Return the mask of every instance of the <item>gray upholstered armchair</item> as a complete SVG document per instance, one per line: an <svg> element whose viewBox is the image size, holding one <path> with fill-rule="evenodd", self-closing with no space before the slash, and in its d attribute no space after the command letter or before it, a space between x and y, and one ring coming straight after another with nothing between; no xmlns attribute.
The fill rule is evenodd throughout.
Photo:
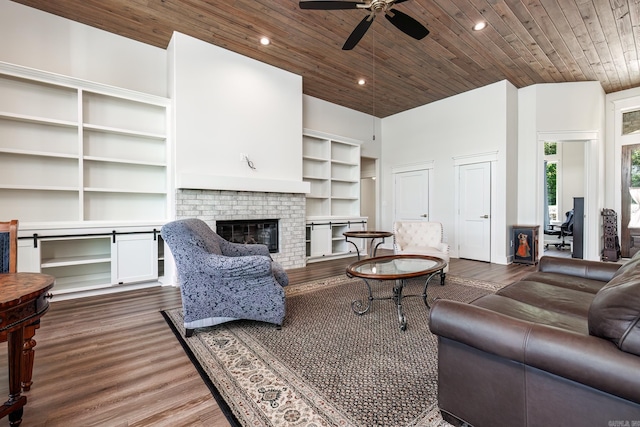
<svg viewBox="0 0 640 427"><path fill-rule="evenodd" d="M195 328L206 327L234 320L243 319L262 321L281 325L285 315L285 299L283 287L288 284L287 274L280 265L272 260L266 246L258 244L247 245L228 242L217 234L204 222L198 219L184 219L171 222L162 227L161 235L169 247L175 261L181 292L184 316L185 336L191 336Z"/></svg>

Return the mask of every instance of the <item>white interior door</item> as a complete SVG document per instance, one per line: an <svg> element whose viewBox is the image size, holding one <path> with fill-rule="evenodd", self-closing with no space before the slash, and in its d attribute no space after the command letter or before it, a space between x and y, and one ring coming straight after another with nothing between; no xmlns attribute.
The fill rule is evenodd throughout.
<svg viewBox="0 0 640 427"><path fill-rule="evenodd" d="M395 207L394 211L395 215L395 220L429 220L429 171L426 169L412 171L400 172L394 174Z"/></svg>
<svg viewBox="0 0 640 427"><path fill-rule="evenodd" d="M489 262L491 258L491 222L490 218L491 196L491 162L472 164L460 166L459 221L460 225L459 246L459 257L469 259Z"/></svg>

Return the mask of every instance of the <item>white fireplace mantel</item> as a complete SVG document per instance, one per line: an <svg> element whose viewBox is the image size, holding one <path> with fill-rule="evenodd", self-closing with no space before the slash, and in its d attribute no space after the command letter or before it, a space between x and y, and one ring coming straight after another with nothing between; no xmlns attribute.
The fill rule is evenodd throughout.
<svg viewBox="0 0 640 427"><path fill-rule="evenodd" d="M310 183L302 181L285 180L258 178L208 175L202 174L180 173L177 177L176 185L178 189L226 190L227 191L249 191L279 193L301 193L305 194L310 192Z"/></svg>

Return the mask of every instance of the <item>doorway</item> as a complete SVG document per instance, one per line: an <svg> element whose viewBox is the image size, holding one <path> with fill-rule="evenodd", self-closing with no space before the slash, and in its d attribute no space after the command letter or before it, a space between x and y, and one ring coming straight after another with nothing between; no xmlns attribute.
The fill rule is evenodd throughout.
<svg viewBox="0 0 640 427"><path fill-rule="evenodd" d="M377 196L378 192L377 167L377 159L373 158L361 157L360 188L360 215L367 218L367 230L377 230Z"/></svg>
<svg viewBox="0 0 640 427"><path fill-rule="evenodd" d="M394 168L393 172L394 186L394 221L407 220L413 220L428 221L430 217L429 211L430 203L430 177L432 166L416 166L404 168Z"/></svg>
<svg viewBox="0 0 640 427"><path fill-rule="evenodd" d="M541 252L546 256L583 258L583 229L582 225L585 220L582 205L578 206L578 216L576 216L576 200L584 200L587 186L585 165L587 141L581 140L568 140L564 141L543 141L544 159L543 173L544 177L544 194L542 198L543 226Z"/></svg>
<svg viewBox="0 0 640 427"><path fill-rule="evenodd" d="M490 161L471 164L461 165L459 169L459 191L458 195L459 217L459 257L473 260L491 262L491 184L492 178Z"/></svg>

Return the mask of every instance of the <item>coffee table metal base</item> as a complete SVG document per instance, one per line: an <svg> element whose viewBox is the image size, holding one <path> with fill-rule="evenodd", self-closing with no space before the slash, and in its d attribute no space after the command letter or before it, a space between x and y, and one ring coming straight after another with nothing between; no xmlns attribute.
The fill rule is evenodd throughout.
<svg viewBox="0 0 640 427"><path fill-rule="evenodd" d="M432 273L427 277L422 294L417 294L403 295L403 290L405 286L405 279L397 279L393 289L393 295L389 297L374 297L373 295L372 288L368 280L364 278L362 279L368 287L368 296L366 304L361 300L355 300L351 302L351 307L354 312L359 315L363 315L368 312L371 307L371 302L375 300L387 300L392 299L396 303L399 327L402 331L406 330L407 322L402 307L402 298L421 296L426 306L430 308L427 299L427 289L429 282L434 275L440 274L440 270L439 270Z"/></svg>

